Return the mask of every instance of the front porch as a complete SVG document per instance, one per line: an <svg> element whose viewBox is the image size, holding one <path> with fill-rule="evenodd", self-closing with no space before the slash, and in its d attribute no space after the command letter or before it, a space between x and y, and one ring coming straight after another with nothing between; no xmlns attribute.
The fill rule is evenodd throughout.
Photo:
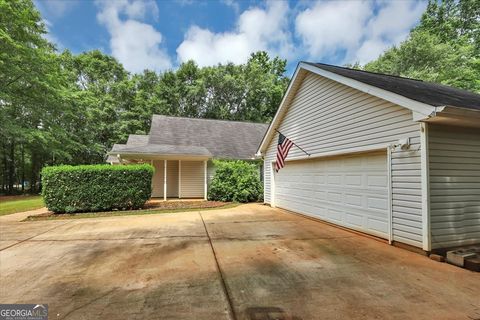
<svg viewBox="0 0 480 320"><path fill-rule="evenodd" d="M208 177L208 162L213 156L205 147L176 145L170 145L148 144L136 145L124 147L115 152L111 152L118 160L118 164L139 163L150 163L155 169L154 175L152 179L152 198L160 198L166 201L169 199L207 199Z"/></svg>
<svg viewBox="0 0 480 320"><path fill-rule="evenodd" d="M161 160L150 160L150 162L155 169L155 172L152 181L152 198L160 198L166 201L172 199L200 199L207 200L208 176L207 169L207 160L200 161L184 160L170 160L165 159Z"/></svg>

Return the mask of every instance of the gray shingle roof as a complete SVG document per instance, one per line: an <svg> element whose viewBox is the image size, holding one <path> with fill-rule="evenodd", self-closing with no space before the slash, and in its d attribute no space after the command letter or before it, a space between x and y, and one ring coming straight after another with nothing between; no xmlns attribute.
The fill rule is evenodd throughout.
<svg viewBox="0 0 480 320"><path fill-rule="evenodd" d="M147 144L148 142L148 135L144 135L130 134L127 141L127 145L138 145Z"/></svg>
<svg viewBox="0 0 480 320"><path fill-rule="evenodd" d="M126 148L126 147L143 145L148 143L148 135L140 135L130 134L128 138L126 144L114 144L112 148L107 157L106 162L111 163L117 163L120 161L119 160L115 154L109 154L112 153L117 152L122 150Z"/></svg>
<svg viewBox="0 0 480 320"><path fill-rule="evenodd" d="M245 122L204 119L165 116L159 115L153 115L152 122L148 143L151 145L155 144L168 145L202 147L207 149L215 158L230 159L249 159L253 158L260 143L268 127L268 124Z"/></svg>
<svg viewBox="0 0 480 320"><path fill-rule="evenodd" d="M434 106L451 106L468 109L480 110L480 94L439 84L426 82L419 80L358 70L341 67L319 63L314 63L304 62L307 64L312 65L324 70L380 88L403 96L411 99Z"/></svg>
<svg viewBox="0 0 480 320"><path fill-rule="evenodd" d="M212 155L206 148L198 146L180 146L176 145L154 144L144 144L146 145L127 146L121 149L121 155L135 154L156 155L156 154L163 155L179 155L200 156L211 157Z"/></svg>
<svg viewBox="0 0 480 320"><path fill-rule="evenodd" d="M116 155L109 154L107 157L106 162L111 163L115 163L119 162L119 161ZM114 152L119 151L125 147L126 147L126 144L114 144L110 152Z"/></svg>

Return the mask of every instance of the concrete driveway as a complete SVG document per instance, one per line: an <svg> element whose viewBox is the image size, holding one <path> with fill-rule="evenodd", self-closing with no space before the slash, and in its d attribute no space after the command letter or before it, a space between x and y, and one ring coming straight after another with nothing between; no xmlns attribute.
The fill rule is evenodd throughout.
<svg viewBox="0 0 480 320"><path fill-rule="evenodd" d="M49 303L50 319L321 319L480 319L480 274L430 260L417 254L362 236L262 205L252 204L224 210L137 216L55 221L18 222L11 218L0 218L0 303Z"/></svg>

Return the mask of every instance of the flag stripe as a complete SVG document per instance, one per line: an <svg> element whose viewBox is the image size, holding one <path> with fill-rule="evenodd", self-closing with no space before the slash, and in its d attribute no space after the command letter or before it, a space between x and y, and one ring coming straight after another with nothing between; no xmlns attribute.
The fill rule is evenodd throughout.
<svg viewBox="0 0 480 320"><path fill-rule="evenodd" d="M277 147L277 151L275 168L277 172L282 168L285 166L285 160L287 156L289 151L293 145L293 142L281 134L279 134L279 138Z"/></svg>

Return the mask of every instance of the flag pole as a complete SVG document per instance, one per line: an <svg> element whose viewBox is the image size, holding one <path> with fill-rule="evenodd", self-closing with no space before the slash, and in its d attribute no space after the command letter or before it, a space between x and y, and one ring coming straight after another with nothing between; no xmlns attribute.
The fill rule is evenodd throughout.
<svg viewBox="0 0 480 320"><path fill-rule="evenodd" d="M296 143L289 139L292 143L294 145L298 148L308 156L311 156L311 154L307 152L302 148L296 144ZM283 135L284 134L279 131L280 130L275 129L275 131L279 133L280 134L281 134L286 137L287 136Z"/></svg>

